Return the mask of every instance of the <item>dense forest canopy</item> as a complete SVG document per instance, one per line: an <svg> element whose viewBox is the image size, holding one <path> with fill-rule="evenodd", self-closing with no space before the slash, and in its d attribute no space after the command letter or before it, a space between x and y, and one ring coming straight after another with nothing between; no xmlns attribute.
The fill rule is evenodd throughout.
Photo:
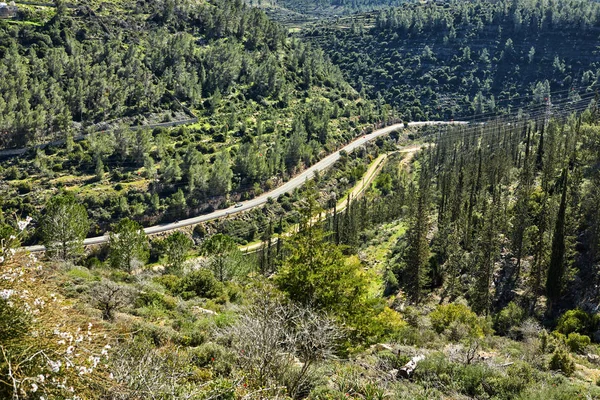
<svg viewBox="0 0 600 400"><path fill-rule="evenodd" d="M598 78L599 56L596 48L600 32L600 5L595 2L574 0L540 1L519 0L511 1L476 1L429 2L425 4L412 4L380 11L374 17L355 15L338 24L318 23L303 33L304 37L322 46L357 90L367 92L370 97L391 103L402 110L402 115L408 119L458 118L490 112L507 113L529 104L563 100L577 100L577 96L596 87ZM556 92L552 99L549 92Z"/></svg>
<svg viewBox="0 0 600 400"><path fill-rule="evenodd" d="M315 86L323 87L334 96L333 100L354 98L352 91L343 81L339 72L326 58L321 51L287 37L285 31L266 17L261 11L247 7L241 2L218 0L214 2L142 2L130 5L106 3L99 7L83 3L74 8L68 8L60 1L56 7L47 7L40 11L19 14L23 21L2 21L0 27L0 55L2 59L0 109L0 126L3 146L12 146L64 137L71 132L79 133L81 129L98 123L120 120L133 124L143 123L147 117L158 122L172 121L174 112L205 115L213 126L221 122L217 112L220 96L231 101L231 107L249 109L259 106L272 115L282 115L292 101Z"/></svg>

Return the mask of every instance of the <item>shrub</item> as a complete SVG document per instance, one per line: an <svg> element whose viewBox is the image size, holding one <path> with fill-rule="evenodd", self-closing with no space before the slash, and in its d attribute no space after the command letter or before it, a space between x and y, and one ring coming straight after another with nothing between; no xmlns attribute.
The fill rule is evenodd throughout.
<svg viewBox="0 0 600 400"><path fill-rule="evenodd" d="M18 168L14 166L12 166L6 170L5 175L6 180L16 180L20 178L21 176L20 172Z"/></svg>
<svg viewBox="0 0 600 400"><path fill-rule="evenodd" d="M108 280L103 280L92 287L90 294L90 299L93 305L102 312L102 318L106 320L114 320L114 313L131 304L135 295L132 289L124 285Z"/></svg>
<svg viewBox="0 0 600 400"><path fill-rule="evenodd" d="M447 328L462 329L466 330L465 334L472 337L481 337L484 335L485 323L472 311L465 305L460 304L450 304L446 305L439 305L430 315L432 326L437 333L443 333Z"/></svg>
<svg viewBox="0 0 600 400"><path fill-rule="evenodd" d="M509 333L511 329L521 324L525 316L524 310L514 302L510 302L509 304L496 315L495 327L497 331L501 334L505 335Z"/></svg>
<svg viewBox="0 0 600 400"><path fill-rule="evenodd" d="M147 291L143 291L139 292L135 302L135 307L141 307L152 306L167 310L171 310L175 309L176 305L175 299L169 296L166 296L161 293L151 290Z"/></svg>
<svg viewBox="0 0 600 400"><path fill-rule="evenodd" d="M32 188L31 183L27 182L20 182L17 186L17 187L19 194L26 194L30 192L31 192Z"/></svg>
<svg viewBox="0 0 600 400"><path fill-rule="evenodd" d="M31 322L31 319L29 315L22 311L20 307L17 307L8 300L12 291L8 290L3 291L4 296L0 298L0 343L8 343L10 340L18 338L26 334L29 330Z"/></svg>
<svg viewBox="0 0 600 400"><path fill-rule="evenodd" d="M567 345L572 352L581 353L585 350L586 347L590 345L591 341L590 336L582 335L574 332L569 334L566 340Z"/></svg>
<svg viewBox="0 0 600 400"><path fill-rule="evenodd" d="M558 348L553 354L550 360L549 365L549 369L557 371L560 371L567 376L569 376L573 373L575 369L575 365L569 354L564 350L562 348Z"/></svg>
<svg viewBox="0 0 600 400"><path fill-rule="evenodd" d="M154 281L162 285L168 290L173 293L176 293L178 288L181 283L182 278L178 277L179 276L169 274L165 274L165 275L154 278Z"/></svg>
<svg viewBox="0 0 600 400"><path fill-rule="evenodd" d="M216 279L211 271L206 269L201 269L192 272L183 277L176 288L176 292L186 298L190 298L196 296L208 298L216 298L220 296L224 293L224 285Z"/></svg>
<svg viewBox="0 0 600 400"><path fill-rule="evenodd" d="M595 329L596 324L593 318L583 310L577 309L566 311L559 319L556 330L561 333L567 335L573 332L581 334L591 334Z"/></svg>
<svg viewBox="0 0 600 400"><path fill-rule="evenodd" d="M203 225L199 224L197 225L195 225L193 231L194 235L195 235L201 239L205 237L207 232L206 233L206 229Z"/></svg>
<svg viewBox="0 0 600 400"><path fill-rule="evenodd" d="M192 361L195 366L203 368L211 368L218 376L227 376L231 373L233 361L231 353L224 347L212 342L207 342L197 347L192 354Z"/></svg>

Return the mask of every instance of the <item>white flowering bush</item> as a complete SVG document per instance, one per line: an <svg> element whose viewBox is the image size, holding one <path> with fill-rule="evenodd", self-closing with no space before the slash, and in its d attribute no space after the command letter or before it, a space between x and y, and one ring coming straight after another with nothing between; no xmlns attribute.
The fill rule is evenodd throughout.
<svg viewBox="0 0 600 400"><path fill-rule="evenodd" d="M21 243L21 239L26 233L27 227L32 223L32 218L28 215L23 221L15 218L17 230L10 225L0 222L0 265L1 265L11 260L16 253Z"/></svg>
<svg viewBox="0 0 600 400"><path fill-rule="evenodd" d="M52 291L43 267L33 255L28 256L19 253L10 261L4 260L0 267L0 399L76 399L93 397L92 393L110 384L108 366L111 349L107 335L95 327L96 323L78 312L71 303Z"/></svg>

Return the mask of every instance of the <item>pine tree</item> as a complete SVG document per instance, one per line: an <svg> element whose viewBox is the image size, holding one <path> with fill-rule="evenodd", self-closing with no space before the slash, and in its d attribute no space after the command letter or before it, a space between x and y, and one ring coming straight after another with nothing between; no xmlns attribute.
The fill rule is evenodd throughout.
<svg viewBox="0 0 600 400"><path fill-rule="evenodd" d="M500 207L499 203L499 199L497 195L493 195L490 203L486 204L485 219L481 233L475 249L476 255L475 284L472 288L471 304L471 308L479 314L488 314L491 304L491 295L490 290L492 281L495 256L497 252L498 244L498 215Z"/></svg>

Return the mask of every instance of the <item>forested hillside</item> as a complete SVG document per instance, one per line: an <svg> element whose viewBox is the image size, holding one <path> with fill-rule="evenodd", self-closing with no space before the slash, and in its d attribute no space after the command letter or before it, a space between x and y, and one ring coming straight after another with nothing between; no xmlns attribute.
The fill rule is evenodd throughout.
<svg viewBox="0 0 600 400"><path fill-rule="evenodd" d="M325 18L335 18L339 16L360 12L366 12L399 5L409 1L405 0L319 0L315 1L311 0L247 0L248 4L262 9L273 19L291 28L301 26L309 22Z"/></svg>
<svg viewBox="0 0 600 400"><path fill-rule="evenodd" d="M4 217L0 283L0 332L3 341L0 371L12 381L0 381L0 394L8 398L17 393L33 398L74 395L86 398L136 399L145 392L158 399L330 399L334 398L427 399L468 398L511 399L599 398L600 362L597 277L598 259L598 111L593 103L591 109L568 118L510 120L466 127L432 128L414 134L432 143L429 148L413 156L392 156L364 198L351 202L343 213L329 209L325 223L314 218L323 212L316 186L309 185L294 209L302 218L294 236L264 237L265 247L258 255L244 255L228 235L176 232L162 238L148 238L137 223L125 218L115 224L106 245L82 254L80 227L88 223L84 208L68 195L56 196L46 208L47 217L35 229L56 234L57 211L68 210L71 237L48 247L48 262L14 249L35 222ZM353 170L351 157L341 161Z"/></svg>
<svg viewBox="0 0 600 400"><path fill-rule="evenodd" d="M579 94L596 87L600 57L596 49L600 31L600 6L595 2L574 0L542 1L519 0L487 1L467 1L430 2L426 4L408 4L402 7L384 10L374 15L349 17L336 24L324 22L304 31L304 37L320 45L344 73L356 89L398 107L406 119L426 119L467 117L489 112L516 112L524 105L575 100Z"/></svg>
<svg viewBox="0 0 600 400"><path fill-rule="evenodd" d="M412 2L399 8L384 8L387 0L261 3L234 0L68 1L51 3L17 3L18 15L8 18L0 5L0 238L0 399L203 400L430 400L434 399L537 400L600 399L600 96L595 92L600 78L600 5L580 0L493 0ZM323 20L296 37L253 5L306 18L383 7L378 11ZM192 225L181 219L217 210L220 217ZM400 123L402 119L468 119L454 123ZM328 169L309 168L327 156Z"/></svg>
<svg viewBox="0 0 600 400"><path fill-rule="evenodd" d="M280 26L270 21L263 13L240 2L218 0L210 3L185 2L104 3L100 6L90 5L22 8L17 20L0 20L0 88L0 127L3 146L20 146L62 139L61 146L35 149L19 157L4 160L0 168L2 174L3 210L37 217L47 199L64 187L83 201L94 221L91 233L101 233L119 218L127 216L146 224L202 213L236 200L249 198L277 185L373 125L392 118L390 106L378 107L363 99L344 81L337 67L332 65L322 51L288 36ZM183 122L185 126L167 128Z"/></svg>
<svg viewBox="0 0 600 400"><path fill-rule="evenodd" d="M158 113L157 117L169 121L172 117L168 112L184 111L180 102L206 118L206 122L220 133L237 132L241 124L251 117L269 120L284 113L296 99L305 97L315 87L323 88L319 96L311 96L315 101L327 94L332 103L338 100L356 98L335 69L323 56L321 52L287 37L284 31L258 10L245 7L241 2L223 1L204 3L167 1L163 2L146 2L135 5L105 3L99 7L83 3L74 9L59 2L57 7L46 7L28 12L25 8L20 14L21 20L1 22L2 98L0 105L0 121L4 146L44 141L52 137L64 137L78 128L129 117L132 124L141 124L149 114ZM234 111L237 119L224 121L223 115ZM228 102L226 108L220 100Z"/></svg>

